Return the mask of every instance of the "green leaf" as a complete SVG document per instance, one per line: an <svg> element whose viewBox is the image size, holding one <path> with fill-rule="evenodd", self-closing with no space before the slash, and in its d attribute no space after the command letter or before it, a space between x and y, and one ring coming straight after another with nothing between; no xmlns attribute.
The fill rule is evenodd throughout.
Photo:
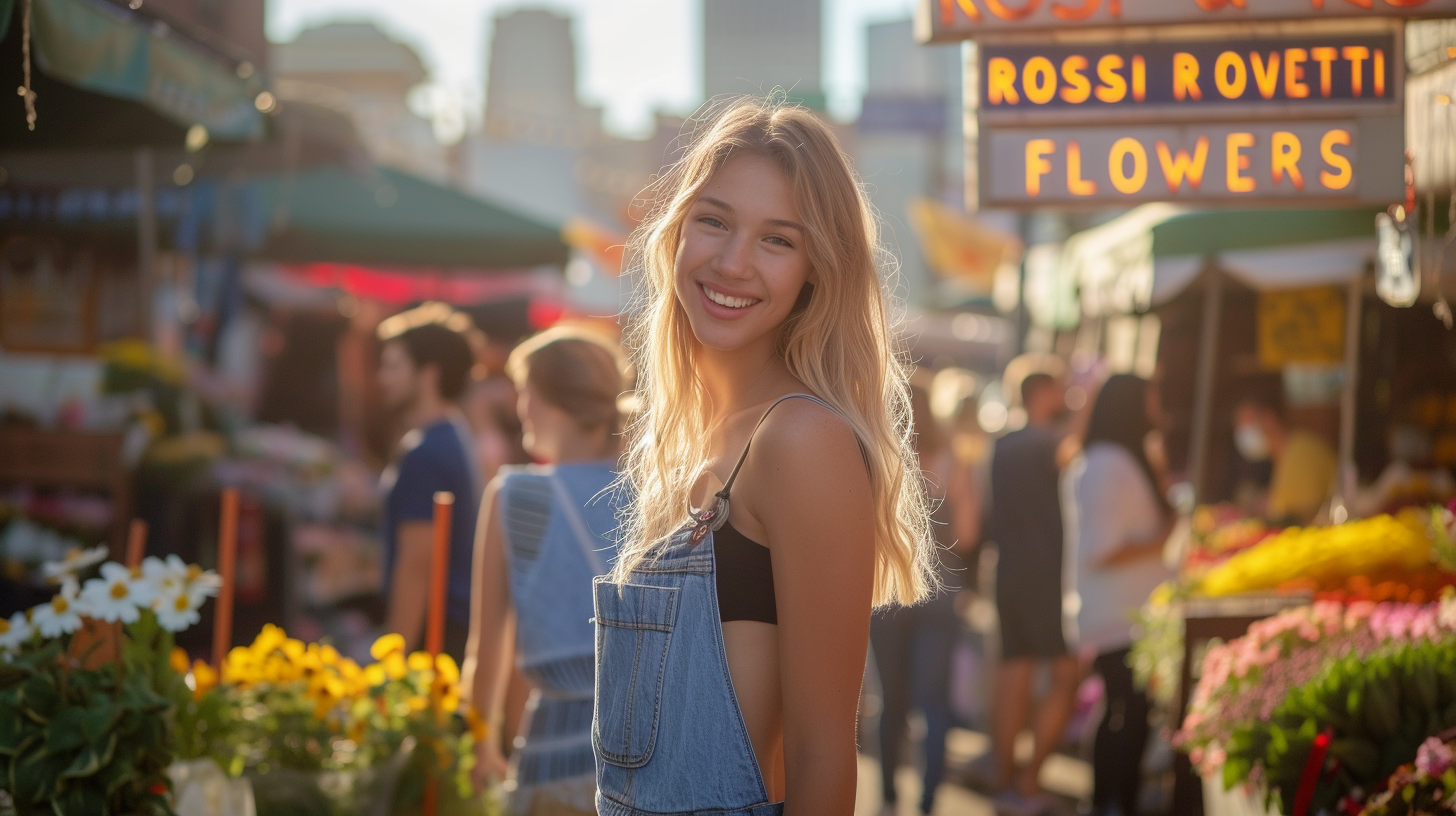
<svg viewBox="0 0 1456 816"><path fill-rule="evenodd" d="M62 701L54 676L38 673L29 678L21 687L20 703L22 711L33 720L44 724L61 709Z"/></svg>
<svg viewBox="0 0 1456 816"><path fill-rule="evenodd" d="M51 807L56 816L93 816L93 814L102 814L106 812L106 800L99 791L90 786L73 786L68 787L64 793L51 800Z"/></svg>
<svg viewBox="0 0 1456 816"><path fill-rule="evenodd" d="M62 710L45 725L45 747L47 751L58 754L82 747L89 741L82 724L87 710L80 708L67 708Z"/></svg>
<svg viewBox="0 0 1456 816"><path fill-rule="evenodd" d="M1381 756L1381 749L1374 743L1365 739L1351 738L1335 739L1331 744L1329 753L1346 765L1360 778L1373 778L1377 771Z"/></svg>
<svg viewBox="0 0 1456 816"><path fill-rule="evenodd" d="M62 779L79 779L94 775L111 760L117 744L117 734L112 734L100 742L90 744L72 761L60 775Z"/></svg>

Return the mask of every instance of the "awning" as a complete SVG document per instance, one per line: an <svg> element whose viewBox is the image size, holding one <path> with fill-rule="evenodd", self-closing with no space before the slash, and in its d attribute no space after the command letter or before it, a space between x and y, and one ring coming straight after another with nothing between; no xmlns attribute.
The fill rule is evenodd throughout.
<svg viewBox="0 0 1456 816"><path fill-rule="evenodd" d="M167 28L126 9L100 0L32 0L32 51L36 67L51 77L92 92L144 104L184 128L202 124L212 140L245 141L261 137L264 127L263 116L256 107L254 90L226 58L208 52ZM0 0L0 15L9 22L14 0ZM20 37L18 20L0 37ZM39 97L40 116L45 117L46 97Z"/></svg>
<svg viewBox="0 0 1456 816"><path fill-rule="evenodd" d="M267 237L254 255L262 259L301 263L326 262L398 267L495 268L565 264L568 254L557 227L545 225L488 202L389 168L377 168L363 174L332 167L320 167L295 175L286 174L262 178L253 183L272 215Z"/></svg>
<svg viewBox="0 0 1456 816"><path fill-rule="evenodd" d="M1211 264L1256 289L1275 289L1347 282L1361 273L1376 253L1374 218L1379 209L1235 210L1192 211L1168 204L1149 204L1135 209L1107 223L1074 235L1065 244L1062 261L1066 278L1080 288L1083 313L1092 316L1142 311L1173 298Z"/></svg>

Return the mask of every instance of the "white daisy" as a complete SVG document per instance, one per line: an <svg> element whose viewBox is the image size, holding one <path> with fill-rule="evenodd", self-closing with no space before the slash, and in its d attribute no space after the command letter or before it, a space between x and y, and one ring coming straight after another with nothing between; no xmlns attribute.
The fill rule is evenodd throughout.
<svg viewBox="0 0 1456 816"><path fill-rule="evenodd" d="M185 583L188 594L197 598L196 603L198 607L204 599L210 597L216 597L220 592L222 581L215 571L209 570L205 571L195 565L189 565L186 569L186 576Z"/></svg>
<svg viewBox="0 0 1456 816"><path fill-rule="evenodd" d="M200 620L198 609L204 599L189 592L181 592L172 596L159 598L154 606L159 625L164 629L171 632L178 632L186 629Z"/></svg>
<svg viewBox="0 0 1456 816"><path fill-rule="evenodd" d="M74 580L68 578L63 581L60 593L53 597L51 602L34 607L31 611L31 622L44 638L52 638L78 630L82 624L81 615L88 605L78 597L79 588Z"/></svg>
<svg viewBox="0 0 1456 816"><path fill-rule="evenodd" d="M33 635L34 628L27 619L26 612L15 612L9 619L0 618L0 651L16 651Z"/></svg>
<svg viewBox="0 0 1456 816"><path fill-rule="evenodd" d="M145 558L141 564L142 582L143 586L138 588L139 598L145 597L148 604L154 605L184 590L189 567L177 555L171 554L164 560L154 556Z"/></svg>
<svg viewBox="0 0 1456 816"><path fill-rule="evenodd" d="M102 621L132 623L139 619L140 608L150 607L153 599L145 588L145 582L121 564L109 562L101 566L101 577L88 580L82 589L82 597L90 609L90 616Z"/></svg>
<svg viewBox="0 0 1456 816"><path fill-rule="evenodd" d="M42 572L45 577L53 581L69 577L73 577L78 573L105 560L108 554L108 549L104 545L87 549L73 548L67 552L65 558L59 561L49 562L42 565Z"/></svg>

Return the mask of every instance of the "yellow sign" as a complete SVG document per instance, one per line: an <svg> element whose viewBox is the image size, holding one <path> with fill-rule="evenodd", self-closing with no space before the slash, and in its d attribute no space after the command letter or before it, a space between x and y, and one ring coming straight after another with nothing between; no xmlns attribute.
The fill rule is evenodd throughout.
<svg viewBox="0 0 1456 816"><path fill-rule="evenodd" d="M1291 363L1340 363L1344 357L1344 340L1346 292L1343 287L1327 286L1292 290L1260 292L1258 296L1258 348L1260 363L1267 370L1279 370Z"/></svg>
<svg viewBox="0 0 1456 816"><path fill-rule="evenodd" d="M920 239L928 265L943 277L961 279L982 290L990 292L998 268L1004 263L1017 263L1022 249L1018 239L987 228L965 213L930 199L916 198L909 203L909 214L912 225Z"/></svg>

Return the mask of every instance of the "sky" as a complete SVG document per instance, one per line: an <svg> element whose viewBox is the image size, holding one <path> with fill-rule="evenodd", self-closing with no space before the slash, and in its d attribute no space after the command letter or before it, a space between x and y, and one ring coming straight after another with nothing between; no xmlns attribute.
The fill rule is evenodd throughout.
<svg viewBox="0 0 1456 816"><path fill-rule="evenodd" d="M272 42L289 41L308 26L339 20L370 20L419 51L433 79L413 100L420 112L431 111L439 134L447 140L458 136L466 118L477 122L483 98L483 82L491 21L495 15L520 8L546 8L574 17L578 53L579 93L585 103L603 105L606 129L623 136L644 136L650 129L654 110L687 114L701 101L700 2L734 2L724 0L407 0L267 0L267 31ZM846 120L856 116L864 84L864 27L867 23L909 18L915 0L825 0L824 83L831 115Z"/></svg>

